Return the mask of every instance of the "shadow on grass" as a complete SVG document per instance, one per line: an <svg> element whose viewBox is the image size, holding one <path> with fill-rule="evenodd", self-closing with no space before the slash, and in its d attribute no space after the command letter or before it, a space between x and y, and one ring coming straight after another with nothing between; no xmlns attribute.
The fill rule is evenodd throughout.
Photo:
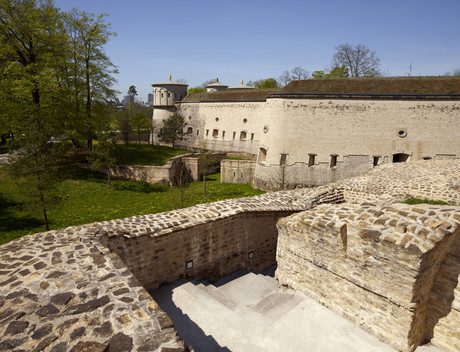
<svg viewBox="0 0 460 352"><path fill-rule="evenodd" d="M134 181L130 182L126 182L125 180L117 180L112 183L112 188L118 191L129 191L143 193L157 193L164 192L168 191L169 187L164 185L158 184L152 184L145 182L138 182Z"/></svg>
<svg viewBox="0 0 460 352"><path fill-rule="evenodd" d="M7 242L23 235L12 236L5 234L18 231L26 232L34 230L43 226L43 220L33 217L29 215L21 216L14 210L22 204L10 201L0 194L0 244Z"/></svg>

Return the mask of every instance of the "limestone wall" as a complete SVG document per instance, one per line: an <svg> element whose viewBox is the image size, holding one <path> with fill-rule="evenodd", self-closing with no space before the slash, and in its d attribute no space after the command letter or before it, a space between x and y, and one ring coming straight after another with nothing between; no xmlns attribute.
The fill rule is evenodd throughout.
<svg viewBox="0 0 460 352"><path fill-rule="evenodd" d="M217 102L183 102L178 105L178 112L184 116L187 123L186 130L191 126L193 131L193 136L181 142L181 145L191 147L199 147L201 143L205 142L208 149L217 151L249 153L255 155L258 151L258 147L262 132L262 122L265 109L265 102Z"/></svg>
<svg viewBox="0 0 460 352"><path fill-rule="evenodd" d="M445 212L442 206L421 205L415 207L401 204L386 208L366 203L359 205L322 205L312 210L293 215L278 222L279 233L277 252L278 267L276 276L280 283L304 291L398 349L411 352L427 338L425 329L429 329L426 319L432 319L438 316L433 313L433 305L430 301L435 279L440 280L439 269L453 242L460 234L460 210ZM449 351L458 344L458 310L453 308L444 325L436 329L443 330L440 336L451 335L450 341L443 340ZM453 296L454 286L442 284L438 290ZM458 277L459 271L455 271L450 275ZM444 313L449 311L445 306Z"/></svg>
<svg viewBox="0 0 460 352"><path fill-rule="evenodd" d="M291 99L273 98L267 100L263 121L260 127L264 129L260 139L260 147L266 151L262 161L259 157L255 173L254 185L266 188L272 182L273 176L280 164L281 155L286 154L285 161L288 167L290 183L308 186L324 184L360 174L378 164L393 162L393 155L401 153L400 159L407 157L409 162L426 158L436 159L449 158L458 158L460 154L460 143L456 131L460 130L460 103L456 101L409 101L314 99Z"/></svg>
<svg viewBox="0 0 460 352"><path fill-rule="evenodd" d="M250 183L253 178L255 167L255 161L249 160L232 160L228 159L226 160L222 160L221 165L221 182L226 183Z"/></svg>

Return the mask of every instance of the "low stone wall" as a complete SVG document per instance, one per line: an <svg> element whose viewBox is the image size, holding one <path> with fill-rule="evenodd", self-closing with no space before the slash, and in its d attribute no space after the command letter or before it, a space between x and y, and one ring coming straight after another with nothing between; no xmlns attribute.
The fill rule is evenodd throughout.
<svg viewBox="0 0 460 352"><path fill-rule="evenodd" d="M221 161L221 182L226 183L236 183L238 184L251 183L254 175L255 166L256 162L251 160L231 160L227 159Z"/></svg>
<svg viewBox="0 0 460 352"><path fill-rule="evenodd" d="M184 154L172 158L163 166L119 165L117 165L109 170L111 177L115 177L133 180L170 185L179 161L182 159L191 172L192 178L195 182L200 179L204 172L203 167L200 163L196 154ZM226 157L226 153L213 153L210 157L207 173L217 173L220 169L220 161ZM95 169L88 164L80 164L79 167L89 170L101 172L107 174L107 170L103 169Z"/></svg>

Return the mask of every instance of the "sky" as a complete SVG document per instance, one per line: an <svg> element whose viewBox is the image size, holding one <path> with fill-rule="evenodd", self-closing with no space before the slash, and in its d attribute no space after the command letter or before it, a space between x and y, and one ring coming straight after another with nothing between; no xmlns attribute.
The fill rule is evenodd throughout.
<svg viewBox="0 0 460 352"><path fill-rule="evenodd" d="M127 94L129 86L136 85L139 99L145 101L152 90L151 84L167 81L170 74L174 80L184 79L190 87L200 86L204 81L217 78L221 82L230 86L269 77L278 78L284 71L299 66L310 72L327 69L331 63L336 47L345 43L367 45L381 60L381 70L385 76L398 76L441 75L460 68L460 0L262 0L187 0L55 0L55 5L65 11L75 8L96 14L108 13L107 19L117 36L111 38L106 47L106 52L119 71L115 88L120 91L120 98Z"/></svg>

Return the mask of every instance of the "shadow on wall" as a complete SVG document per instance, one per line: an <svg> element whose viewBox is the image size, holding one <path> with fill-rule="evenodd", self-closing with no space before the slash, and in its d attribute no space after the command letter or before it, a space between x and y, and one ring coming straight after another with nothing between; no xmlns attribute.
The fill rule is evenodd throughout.
<svg viewBox="0 0 460 352"><path fill-rule="evenodd" d="M425 327L425 337L426 341L430 341L434 337L438 342L450 338L447 336L442 336L441 334L449 335L456 332L451 329L447 329L443 326L436 328L440 320L450 314L453 308L453 303L455 299L455 289L460 290L459 284L460 268L460 229L452 235L456 236L442 262L431 291L427 317ZM460 296L456 299L460 302ZM457 329L454 325L453 329Z"/></svg>

